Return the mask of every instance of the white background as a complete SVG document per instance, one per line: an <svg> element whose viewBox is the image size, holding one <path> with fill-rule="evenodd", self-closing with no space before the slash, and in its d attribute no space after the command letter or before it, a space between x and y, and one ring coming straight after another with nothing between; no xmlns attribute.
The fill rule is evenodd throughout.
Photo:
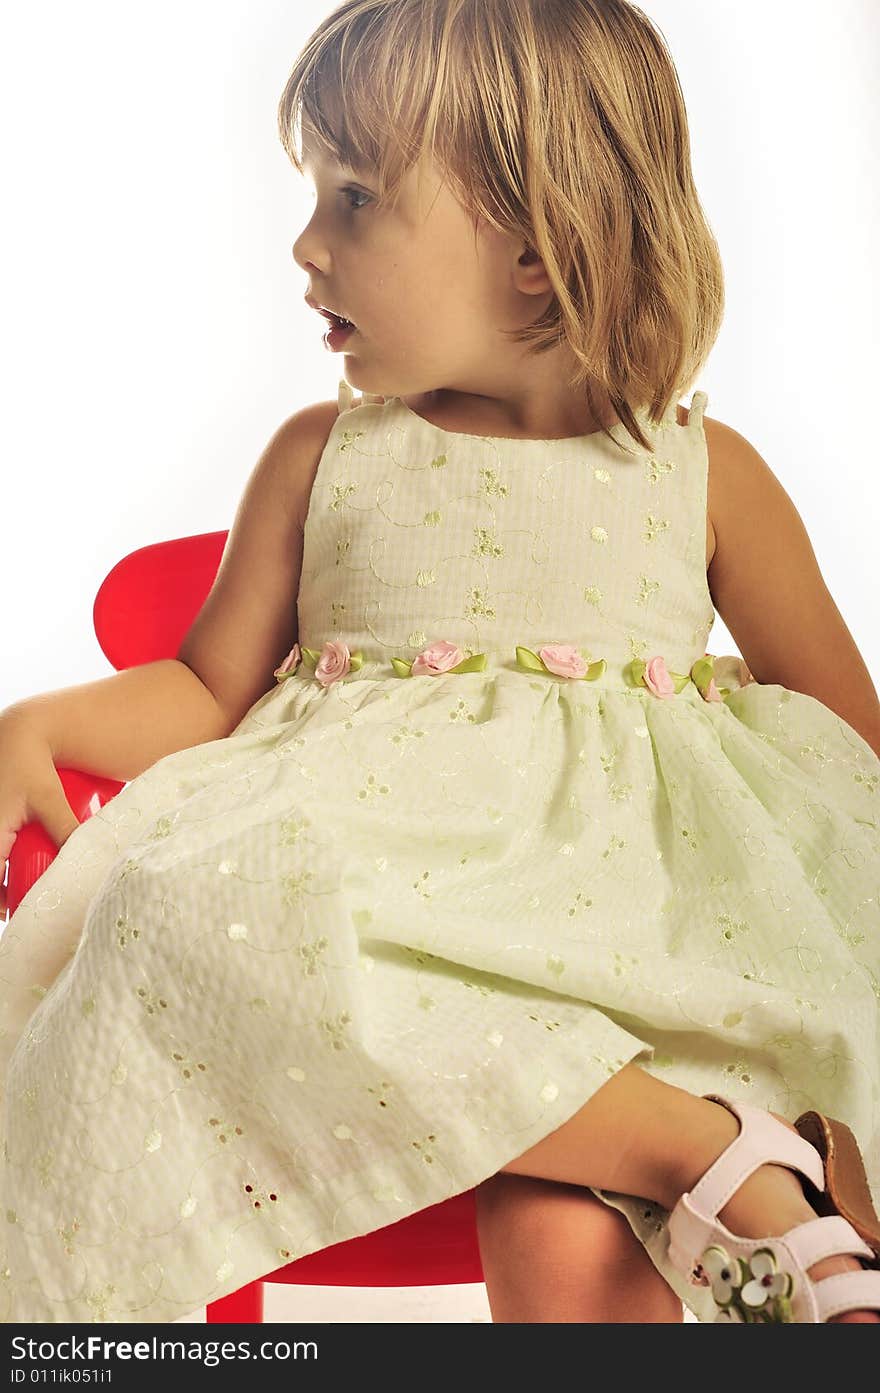
<svg viewBox="0 0 880 1393"><path fill-rule="evenodd" d="M277 103L294 58L316 22L335 7L321 0L153 0L148 7L98 0L6 7L0 67L5 206L0 232L2 286L0 544L3 609L0 649L0 708L26 696L94 679L112 671L93 637L92 603L100 582L121 556L157 540L229 528L245 481L269 438L291 411L335 395L344 360L322 348L322 322L302 304L308 281L290 254L311 205L277 138ZM873 558L880 517L879 448L872 407L877 398L880 214L876 137L880 9L875 0L641 0L669 43L687 101L696 187L723 254L727 295L725 325L697 386L709 394L708 414L733 426L756 446L791 496L810 534L822 572L876 682L880 667L880 636ZM706 647L717 654L738 651L719 619ZM470 1318L486 1318L481 1295Z"/></svg>
<svg viewBox="0 0 880 1393"><path fill-rule="evenodd" d="M6 8L0 72L5 208L0 231L2 389L0 523L3 618L0 645L0 706L111 672L92 632L92 601L103 578L121 556L157 540L229 528L245 482L269 437L292 410L334 396L345 359L322 348L322 321L302 304L308 277L293 262L291 246L308 217L306 191L275 134L277 104L295 55L315 25L334 5L314 0L155 0L147 7L90 0ZM754 444L788 491L805 523L826 581L874 677L880 670L880 637L873 558L880 517L879 444L872 417L878 374L880 199L876 138L880 8L874 0L774 0L644 0L670 45L687 102L696 185L725 262L728 307L720 336L698 384L709 395L708 414L733 426ZM739 651L719 619L706 647L715 654Z"/></svg>

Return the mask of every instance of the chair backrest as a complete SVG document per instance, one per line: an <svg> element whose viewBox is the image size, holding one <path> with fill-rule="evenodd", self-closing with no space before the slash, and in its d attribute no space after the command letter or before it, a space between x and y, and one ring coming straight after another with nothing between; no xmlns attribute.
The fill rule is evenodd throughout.
<svg viewBox="0 0 880 1393"><path fill-rule="evenodd" d="M111 569L97 592L93 609L94 631L103 652L115 669L119 670L176 655L182 641L205 600L217 574L229 530L184 537L147 545L128 554Z"/></svg>

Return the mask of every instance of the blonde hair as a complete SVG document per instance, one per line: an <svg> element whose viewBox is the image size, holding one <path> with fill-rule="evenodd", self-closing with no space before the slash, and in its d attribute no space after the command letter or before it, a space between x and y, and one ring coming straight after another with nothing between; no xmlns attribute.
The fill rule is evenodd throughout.
<svg viewBox="0 0 880 1393"><path fill-rule="evenodd" d="M298 172L305 172L293 138L305 115L319 145L344 164L375 169L380 197L394 204L407 171L429 154L470 216L523 239L542 258L555 295L543 315L510 336L540 354L566 340L579 365L571 385L584 388L591 413L600 419L597 403L608 404L641 447L654 451L634 415L641 408L658 424L696 377L719 333L724 307L723 271L718 245L701 208L691 170L687 116L676 70L661 34L639 8L625 0L345 0L314 30L297 59L280 98L278 117L282 145Z"/></svg>

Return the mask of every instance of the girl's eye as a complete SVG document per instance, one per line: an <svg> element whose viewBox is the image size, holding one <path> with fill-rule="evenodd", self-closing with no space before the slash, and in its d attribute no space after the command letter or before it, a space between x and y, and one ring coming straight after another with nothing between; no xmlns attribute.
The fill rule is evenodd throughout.
<svg viewBox="0 0 880 1393"><path fill-rule="evenodd" d="M361 190L350 187L346 187L340 191L343 197L347 197L353 195L355 199L360 198L365 199L364 203L349 203L349 209L356 210L364 207L366 202L371 201L368 195L364 194Z"/></svg>

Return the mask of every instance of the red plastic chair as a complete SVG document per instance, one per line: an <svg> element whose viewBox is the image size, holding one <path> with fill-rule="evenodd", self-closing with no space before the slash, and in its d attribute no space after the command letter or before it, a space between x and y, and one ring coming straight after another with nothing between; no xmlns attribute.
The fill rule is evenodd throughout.
<svg viewBox="0 0 880 1393"><path fill-rule="evenodd" d="M375 1231L321 1250L269 1273L206 1307L208 1323L260 1323L263 1319L263 1283L381 1287L475 1283L484 1280L477 1239L475 1197L472 1189ZM116 671L175 655L216 576L228 533L223 531L181 538L140 548L116 563L99 588L93 608L94 630L104 653ZM38 821L21 827L10 855L7 892L10 915L28 890L54 859L58 849ZM124 783L69 769L57 769L70 806L82 822L125 787Z"/></svg>

